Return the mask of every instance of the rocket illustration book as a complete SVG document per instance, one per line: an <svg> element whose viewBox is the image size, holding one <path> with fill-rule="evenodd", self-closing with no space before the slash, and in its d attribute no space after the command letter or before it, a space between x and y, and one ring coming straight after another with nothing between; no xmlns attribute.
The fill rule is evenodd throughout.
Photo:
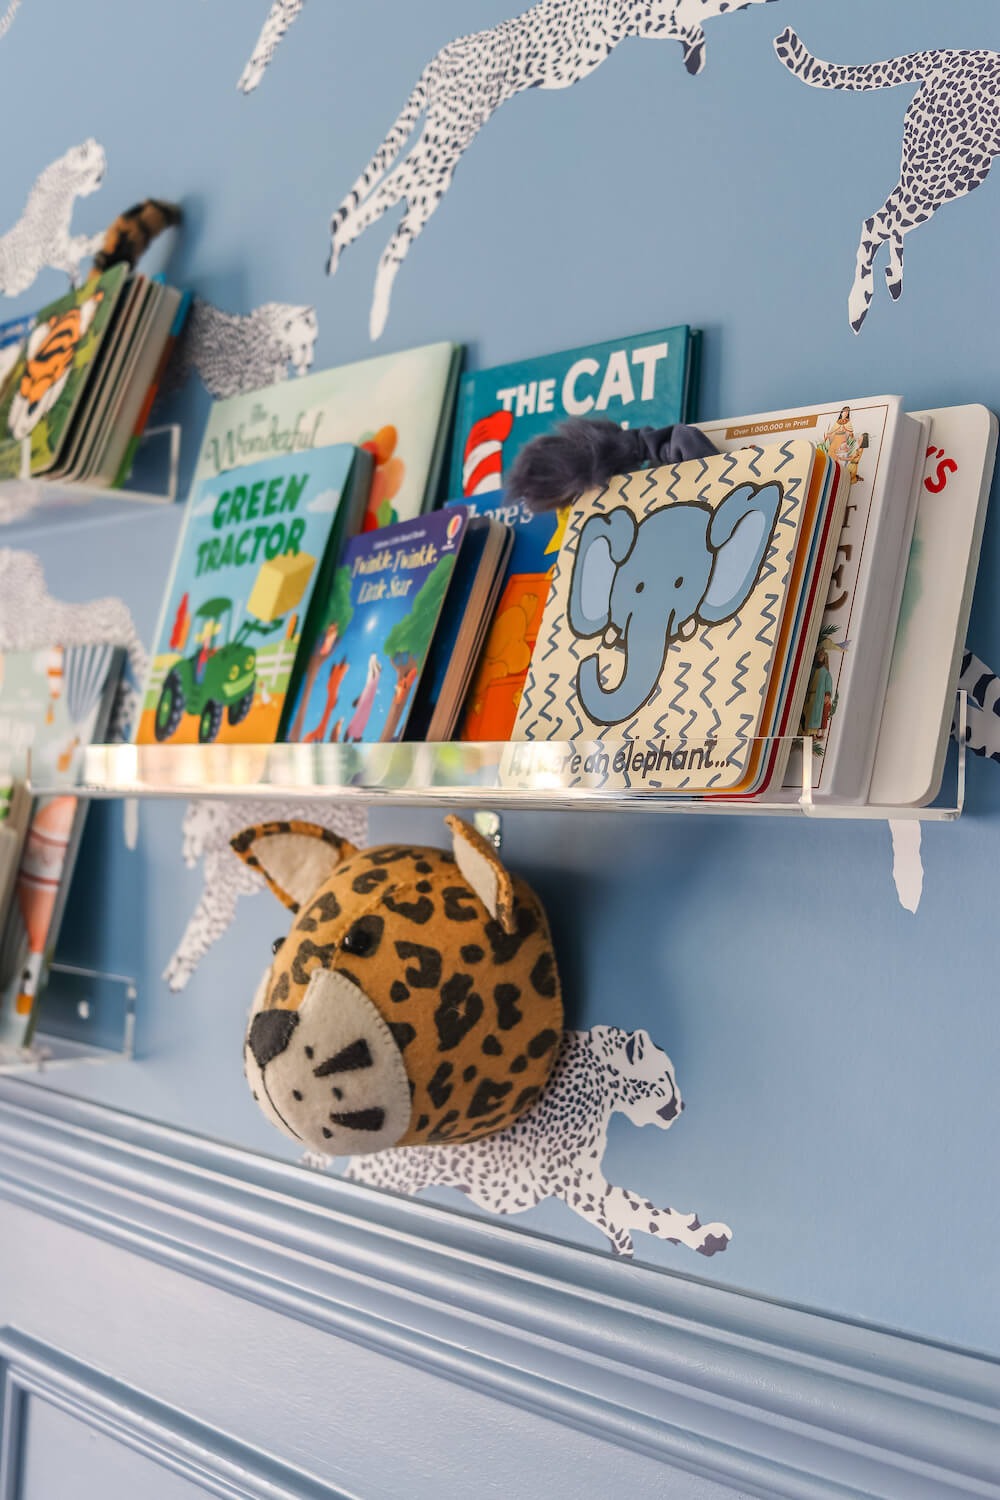
<svg viewBox="0 0 1000 1500"><path fill-rule="evenodd" d="M35 652L7 653L0 656L0 769L16 778L25 776L29 749L33 776L56 785L64 777L68 785L75 750L104 736L123 662L123 652L109 645L54 646ZM33 1012L51 960L88 804L67 793L36 798L15 882L14 895L2 915L3 927L0 939L0 1045L21 1045L33 1020Z"/></svg>
<svg viewBox="0 0 1000 1500"><path fill-rule="evenodd" d="M627 427L661 427L692 418L697 392L700 334L685 325L581 347L465 374L460 383L448 494L453 499L470 499L503 488L503 477L519 450L531 439L549 431L568 417L587 415L607 419Z"/></svg>
<svg viewBox="0 0 1000 1500"><path fill-rule="evenodd" d="M278 736L301 645L303 658L309 653L342 531L359 520L371 470L370 459L347 443L257 463L201 482L192 492L151 660L136 743L273 742Z"/></svg>
<svg viewBox="0 0 1000 1500"><path fill-rule="evenodd" d="M287 738L306 743L387 742L405 738L406 725L464 537L468 512L459 505L359 536L348 542L337 566L317 644L305 667Z"/></svg>
<svg viewBox="0 0 1000 1500"><path fill-rule="evenodd" d="M622 475L584 496L570 511L512 739L600 742L593 764L569 762L570 782L672 791L688 795L752 795L783 775L789 743L763 739L790 734L789 721L800 712L848 490L838 466L810 443L798 440ZM514 744L504 772L516 781L518 759Z"/></svg>

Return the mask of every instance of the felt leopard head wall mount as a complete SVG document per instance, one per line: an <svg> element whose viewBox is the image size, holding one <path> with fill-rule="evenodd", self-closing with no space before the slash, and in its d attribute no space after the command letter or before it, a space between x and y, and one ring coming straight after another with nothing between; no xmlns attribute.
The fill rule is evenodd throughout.
<svg viewBox="0 0 1000 1500"><path fill-rule="evenodd" d="M545 912L527 884L507 872L490 844L460 818L449 816L453 851L391 844L362 851L329 830L304 822L271 822L246 829L232 839L233 848L296 916L290 933L273 944L274 959L257 990L244 1047L245 1071L254 1096L271 1122L304 1145L329 1155L357 1155L396 1146L472 1140L513 1124L537 1100L555 1061L563 1023L561 991Z"/></svg>

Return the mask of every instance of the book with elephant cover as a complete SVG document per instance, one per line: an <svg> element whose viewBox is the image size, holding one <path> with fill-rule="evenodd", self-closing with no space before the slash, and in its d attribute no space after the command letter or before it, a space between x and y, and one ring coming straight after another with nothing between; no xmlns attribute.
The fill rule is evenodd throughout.
<svg viewBox="0 0 1000 1500"><path fill-rule="evenodd" d="M0 395L0 478L28 477L43 474L58 463L77 409L94 374L107 340L113 333L119 303L130 267L121 263L41 309Z"/></svg>
<svg viewBox="0 0 1000 1500"><path fill-rule="evenodd" d="M313 743L388 742L403 739L414 699L465 536L468 511L458 505L350 539L339 558L318 641L307 662L286 735L289 741Z"/></svg>
<svg viewBox="0 0 1000 1500"><path fill-rule="evenodd" d="M618 476L571 508L512 740L594 741L584 755L567 751L566 784L661 790L687 795L750 796L781 780L790 744L789 725L801 707L835 553L847 490L839 466L805 440L794 441ZM532 764L515 743L504 763L505 777L514 783Z"/></svg>
<svg viewBox="0 0 1000 1500"><path fill-rule="evenodd" d="M216 402L210 412L194 476L196 483L266 457L290 456L333 444L352 443L370 452L375 466L361 531L413 518L434 504L453 410L462 345L442 342L312 373L276 385Z"/></svg>
<svg viewBox="0 0 1000 1500"><path fill-rule="evenodd" d="M850 485L843 527L801 721L791 732L812 736L812 785L815 796L862 802L868 794L915 512L923 441L921 423L904 414L899 396L880 396L791 409L698 424L720 451L732 452L749 443L774 442L786 437L806 438L843 465ZM784 782L797 794L802 784L801 750L794 746Z"/></svg>
<svg viewBox="0 0 1000 1500"><path fill-rule="evenodd" d="M51 961L88 805L71 794L75 751L104 737L124 661L124 651L108 644L55 645L35 651L0 654L0 774L23 781L29 771L33 779L54 787L64 782L68 790L34 798L14 884L14 894L3 915L0 933L0 1046L22 1046L28 1037Z"/></svg>
<svg viewBox="0 0 1000 1500"><path fill-rule="evenodd" d="M568 417L583 416L611 420L624 427L661 427L692 419L697 393L700 334L686 325L575 348L465 374L460 382L448 493L451 498L469 499L503 487L503 478L520 449L533 438L548 432Z"/></svg>
<svg viewBox="0 0 1000 1500"><path fill-rule="evenodd" d="M998 426L996 414L976 404L911 413L912 417L930 422L916 515L868 799L881 807L923 805L933 800L940 787L954 711L960 664L966 637L997 448Z"/></svg>
<svg viewBox="0 0 1000 1500"><path fill-rule="evenodd" d="M311 648L335 560L339 520L344 510L357 512L365 497L371 461L348 443L261 462L196 483L188 502L171 578L163 603L136 733L136 743L272 742L278 737L286 701L295 695L294 671L301 643L304 657Z"/></svg>

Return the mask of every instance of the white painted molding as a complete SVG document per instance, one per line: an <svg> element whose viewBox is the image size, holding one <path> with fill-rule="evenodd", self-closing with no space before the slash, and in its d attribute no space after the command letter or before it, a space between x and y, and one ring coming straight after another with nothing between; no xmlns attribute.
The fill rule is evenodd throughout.
<svg viewBox="0 0 1000 1500"><path fill-rule="evenodd" d="M1000 1497L1000 1363L726 1290L686 1276L640 1267L494 1223L313 1173L77 1100L15 1078L0 1079L0 1197L363 1346L669 1464L759 1496L814 1500L874 1495L889 1500L945 1500L952 1496Z"/></svg>

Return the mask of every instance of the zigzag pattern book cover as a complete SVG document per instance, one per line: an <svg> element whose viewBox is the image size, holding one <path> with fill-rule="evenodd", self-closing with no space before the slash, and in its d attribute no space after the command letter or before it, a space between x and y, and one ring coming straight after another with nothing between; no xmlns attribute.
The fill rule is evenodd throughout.
<svg viewBox="0 0 1000 1500"><path fill-rule="evenodd" d="M616 785L694 793L750 794L781 775L788 746L762 745L758 737L793 734L822 613L847 486L839 485L839 468L809 442L799 440L626 475L587 495L571 510L512 739L599 741L590 754L572 754L563 770L568 784ZM505 771L516 782L518 749L512 746Z"/></svg>

